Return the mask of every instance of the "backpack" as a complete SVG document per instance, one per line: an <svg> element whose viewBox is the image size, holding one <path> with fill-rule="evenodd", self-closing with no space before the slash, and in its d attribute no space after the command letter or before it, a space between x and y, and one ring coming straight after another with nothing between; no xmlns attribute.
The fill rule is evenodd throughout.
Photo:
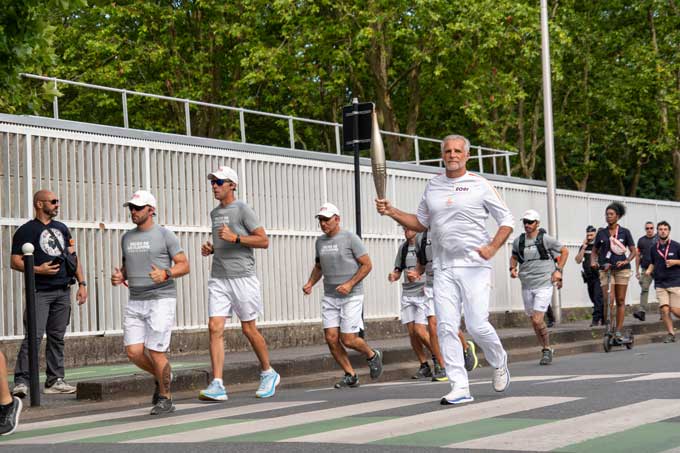
<svg viewBox="0 0 680 453"><path fill-rule="evenodd" d="M554 260L552 253L546 249L543 239L544 234L546 233L545 229L540 228L537 236L535 240L535 243L539 253L540 260ZM518 260L519 264L525 263L524 256L525 245L526 237L526 233L521 233L519 240L518 251L516 255L515 255Z"/></svg>
<svg viewBox="0 0 680 453"><path fill-rule="evenodd" d="M426 247L427 245L428 231L430 230L425 230L425 232L423 233L421 241L420 246L417 250L417 258L420 264L423 265L427 265Z"/></svg>

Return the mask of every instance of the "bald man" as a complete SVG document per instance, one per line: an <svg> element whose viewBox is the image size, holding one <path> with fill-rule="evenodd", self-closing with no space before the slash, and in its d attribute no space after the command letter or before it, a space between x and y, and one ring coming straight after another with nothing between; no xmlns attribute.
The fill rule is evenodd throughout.
<svg viewBox="0 0 680 453"><path fill-rule="evenodd" d="M39 349L43 334L47 334L45 393L75 393L76 388L64 381L64 336L70 319L71 309L71 286L77 282L78 286L76 297L79 306L87 301L86 283L80 263L75 254L75 243L66 225L53 219L58 215L60 202L56 194L48 190L39 190L33 197L34 218L20 227L13 236L11 254L11 268L24 273L24 266L22 248L23 244L30 243L34 246L37 330L37 345ZM28 336L26 335L22 343L17 359L15 370L13 395L23 399L27 395L29 380L28 353Z"/></svg>

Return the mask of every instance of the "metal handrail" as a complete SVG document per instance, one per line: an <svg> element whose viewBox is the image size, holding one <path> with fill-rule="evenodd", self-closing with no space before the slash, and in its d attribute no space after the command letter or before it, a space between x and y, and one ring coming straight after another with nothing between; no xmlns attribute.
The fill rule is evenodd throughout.
<svg viewBox="0 0 680 453"><path fill-rule="evenodd" d="M242 143L246 143L245 113L288 120L290 149L296 149L295 144L294 121L334 127L336 154L341 155L342 151L340 135L342 124L325 121L267 112L188 99L104 86L54 77L50 77L27 73L21 73L21 77L49 82L53 82L56 91L59 83L121 94L123 113L123 122L124 128L129 128L127 96L132 95L180 103L184 105L185 115L185 134L191 137L191 126L190 109L191 105L221 109L239 113L239 128ZM495 157L505 157L507 174L510 177L510 168L509 159L515 152L478 146L471 147L477 150L477 158L481 172L483 172L482 158L493 158L494 173L496 169ZM441 143L440 139L430 138L380 130L382 135L393 136L414 140L415 156L416 160L407 162L419 164L439 160L420 160L419 142ZM59 119L58 97L54 95L53 100L53 118ZM483 155L481 151L490 151L495 154Z"/></svg>

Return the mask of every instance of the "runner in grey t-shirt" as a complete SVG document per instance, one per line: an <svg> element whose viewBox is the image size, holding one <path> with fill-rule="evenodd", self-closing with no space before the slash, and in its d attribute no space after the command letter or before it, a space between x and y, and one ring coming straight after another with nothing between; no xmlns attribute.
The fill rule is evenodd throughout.
<svg viewBox="0 0 680 453"><path fill-rule="evenodd" d="M129 208L132 220L138 227L122 235L122 249L123 265L112 272L111 283L115 286L122 284L129 285L130 295L125 311L123 324L125 348L129 359L141 369L153 375L156 380L156 386L152 399L151 415L160 415L173 412L175 408L172 402L170 390L171 376L171 367L165 353L168 349L175 318L176 300L176 291L174 279L189 273L189 263L175 235L170 230L155 224L153 218L156 208L156 198L147 191L139 190L123 206Z"/></svg>
<svg viewBox="0 0 680 453"><path fill-rule="evenodd" d="M303 293L309 295L314 285L323 277L324 281L324 294L321 311L326 342L335 360L345 372L343 378L335 384L335 388L355 387L359 386L359 380L350 362L345 347L353 349L365 355L369 365L371 379L377 379L382 373L382 353L378 350L374 350L357 334L363 326L363 287L361 283L371 270L372 266L370 258L360 238L356 234L340 229L340 214L338 208L330 203L324 203L316 216L324 234L318 238L315 245L316 251L316 263L307 282L303 287Z"/></svg>
<svg viewBox="0 0 680 453"><path fill-rule="evenodd" d="M538 212L530 209L526 211L522 217L525 232L514 240L512 248L512 256L510 260L510 272L511 278L520 278L522 289L522 296L526 313L529 317L539 342L542 346L542 355L539 365L548 365L552 363L553 351L549 344L549 332L544 320L544 316L550 304L553 293L553 284L559 289L562 284L562 269L568 258L568 249L555 239L549 236L540 227L540 218ZM554 256L560 254L556 266Z"/></svg>
<svg viewBox="0 0 680 453"><path fill-rule="evenodd" d="M255 273L254 248L268 249L269 240L265 231L253 210L244 202L236 198L235 192L239 182L237 173L229 167L222 166L208 175L214 198L221 203L210 212L213 242L208 241L202 245L201 252L204 257L213 256L211 275L208 284L209 341L213 379L207 388L199 392L199 399L210 401L224 401L228 399L223 380L224 354L224 338L225 318L236 315L241 323L242 331L248 340L260 362L260 385L256 392L256 397L263 398L274 396L276 387L280 382L280 375L271 367L267 345L256 325L256 319L263 311L259 281Z"/></svg>

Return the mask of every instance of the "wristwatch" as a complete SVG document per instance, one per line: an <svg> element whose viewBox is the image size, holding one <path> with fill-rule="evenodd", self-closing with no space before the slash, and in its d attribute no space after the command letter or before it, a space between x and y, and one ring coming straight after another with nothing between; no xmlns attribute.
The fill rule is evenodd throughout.
<svg viewBox="0 0 680 453"><path fill-rule="evenodd" d="M558 267L557 266L555 270L561 272L559 273L563 273L563 269Z"/></svg>
<svg viewBox="0 0 680 453"><path fill-rule="evenodd" d="M87 286L87 285L86 281L80 281L79 283L78 281L78 286L88 287Z"/></svg>
<svg viewBox="0 0 680 453"><path fill-rule="evenodd" d="M172 274L170 269L168 268L169 269L165 269L166 280L169 280L173 278Z"/></svg>

